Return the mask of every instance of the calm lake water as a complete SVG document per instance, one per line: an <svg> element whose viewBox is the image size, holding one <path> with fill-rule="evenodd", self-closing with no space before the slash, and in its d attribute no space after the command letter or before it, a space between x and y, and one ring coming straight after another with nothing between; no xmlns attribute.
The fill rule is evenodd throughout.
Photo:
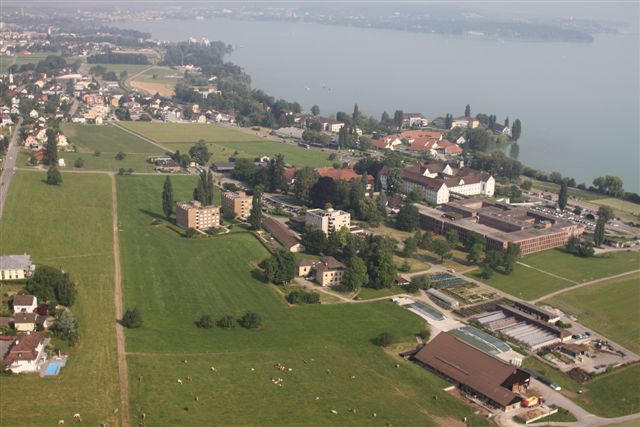
<svg viewBox="0 0 640 427"><path fill-rule="evenodd" d="M423 113L430 118L449 113L462 116L465 104L470 103L474 115L479 112L496 114L499 120L520 118L523 124L519 160L530 166L575 177L577 181L590 184L594 177L607 174L621 176L628 191L640 191L639 72L638 35L598 36L592 44L559 43L489 40L383 30L327 26L307 23L258 22L216 19L203 21L131 22L122 25L149 32L157 39L175 41L192 36L224 41L237 48L229 59L243 67L251 75L253 85L276 97L300 102L306 110L318 103L323 114L352 110L357 102L361 112L378 117L385 110L392 115L395 109Z"/></svg>

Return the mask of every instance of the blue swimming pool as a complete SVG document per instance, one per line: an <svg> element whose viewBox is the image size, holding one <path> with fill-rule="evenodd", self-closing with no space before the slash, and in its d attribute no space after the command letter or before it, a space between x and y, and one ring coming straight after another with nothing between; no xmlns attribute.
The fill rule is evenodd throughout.
<svg viewBox="0 0 640 427"><path fill-rule="evenodd" d="M46 369L45 374L45 375L49 375L53 376L54 375L58 375L58 374L60 370L60 363L58 362L50 362Z"/></svg>

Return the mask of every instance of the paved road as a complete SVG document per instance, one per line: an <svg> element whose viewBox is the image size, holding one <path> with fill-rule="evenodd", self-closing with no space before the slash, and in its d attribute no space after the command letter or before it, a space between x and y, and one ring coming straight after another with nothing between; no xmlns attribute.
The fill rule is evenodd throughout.
<svg viewBox="0 0 640 427"><path fill-rule="evenodd" d="M2 173L0 176L0 220L2 217L5 203L13 175L15 172L15 168L17 157L19 150L18 142L19 130L23 121L22 117L21 117L15 127L4 161Z"/></svg>

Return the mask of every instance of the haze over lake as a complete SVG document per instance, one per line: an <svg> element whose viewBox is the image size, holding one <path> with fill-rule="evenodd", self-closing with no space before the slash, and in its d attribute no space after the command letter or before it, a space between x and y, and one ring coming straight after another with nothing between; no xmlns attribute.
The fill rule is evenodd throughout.
<svg viewBox="0 0 640 427"><path fill-rule="evenodd" d="M449 113L462 116L465 104L470 103L473 115L481 112L497 115L499 123L508 115L511 121L519 117L523 124L519 158L525 164L548 171L558 171L588 185L598 175L618 175L623 179L627 191L640 191L639 164L640 160L638 35L598 35L593 43L549 43L495 40L469 37L453 37L396 31L329 26L307 23L261 22L215 19L202 21L128 22L121 26L148 32L156 39L174 41L194 37L221 40L234 46L236 50L228 59L244 68L252 78L252 85L276 97L299 102L307 112L313 104L318 104L323 114L345 111L350 113L357 102L361 112L379 118L383 111L421 112L431 118Z"/></svg>

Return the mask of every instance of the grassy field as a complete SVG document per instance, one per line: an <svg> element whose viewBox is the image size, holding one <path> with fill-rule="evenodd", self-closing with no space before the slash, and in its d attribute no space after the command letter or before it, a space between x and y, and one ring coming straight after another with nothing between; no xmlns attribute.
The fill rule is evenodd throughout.
<svg viewBox="0 0 640 427"><path fill-rule="evenodd" d="M633 221L638 221L640 218L640 205L638 204L623 200L614 198L606 198L602 199L591 200L590 202L597 205L602 205L611 207L614 211L614 215L623 219Z"/></svg>
<svg viewBox="0 0 640 427"><path fill-rule="evenodd" d="M170 96L173 94L176 83L182 76L179 71L166 67L154 67L141 74L129 83L132 87L141 89L154 94L157 92L162 96Z"/></svg>
<svg viewBox="0 0 640 427"><path fill-rule="evenodd" d="M50 187L41 182L45 174L29 172L17 172L13 180L0 228L0 254L30 253L35 263L65 268L78 286L78 299L72 308L79 325L80 343L70 351L70 360L59 376L45 379L29 374L0 377L0 388L3 396L0 400L0 425L55 425L60 418L70 423L74 413L79 412L87 425L98 425L106 421L110 425L118 425L118 417L112 411L119 406L114 320L113 268L111 218L111 192L109 177L101 175L63 175L64 181L60 187ZM22 396L26 398L13 399L8 396Z"/></svg>
<svg viewBox="0 0 640 427"><path fill-rule="evenodd" d="M569 188L569 196L578 199L588 201L603 197L598 193L596 193L575 188ZM533 184L533 189L538 190L559 194L560 185L554 183L535 180L531 180Z"/></svg>
<svg viewBox="0 0 640 427"><path fill-rule="evenodd" d="M192 124L164 123L160 124L156 123L140 122L120 122L121 125L156 142L163 144L168 143L175 143L196 142L201 139L210 142L244 142L255 141L256 137L246 133L227 127L210 124Z"/></svg>
<svg viewBox="0 0 640 427"><path fill-rule="evenodd" d="M565 293L546 301L545 302L566 312L575 315L581 323L626 347L636 353L640 353L640 324L636 321L640 302L640 273L635 273L630 275L606 281Z"/></svg>
<svg viewBox="0 0 640 427"><path fill-rule="evenodd" d="M406 289L403 287L398 285L394 285L389 288L380 289L362 288L358 294L357 299L364 300L382 297L395 295L399 294L406 293Z"/></svg>
<svg viewBox="0 0 640 427"><path fill-rule="evenodd" d="M161 177L133 177L118 180L125 301L125 307L137 305L142 312L145 323L141 329L127 331L127 346L130 375L133 421L138 420L142 411L146 413L148 423L155 425L362 425L371 424L420 425L451 424L465 415L477 425L482 424L469 407L442 391L445 383L431 374L372 345L369 340L382 331L389 331L401 342L410 342L424 324L418 317L388 302L351 305L341 304L288 307L279 293L261 281L253 269L268 253L249 232L188 241L163 225L152 226L152 217L160 214ZM211 314L215 319L227 313L239 316L247 310L255 310L263 319L263 328L253 332L241 328L201 330L193 323L202 314ZM176 199L187 197L196 183L193 177L176 177L173 181ZM275 363L282 363L293 370L282 372L274 369ZM284 387L278 387L271 382L272 377L284 378ZM349 413L348 408L357 408L357 413ZM177 384L177 378L183 379L184 385ZM439 397L436 405L432 395ZM193 382L184 380L191 375Z"/></svg>
<svg viewBox="0 0 640 427"><path fill-rule="evenodd" d="M616 417L626 415L640 411L640 382L636 379L640 378L640 363L598 377L583 384L577 383L566 375L543 362L532 357L527 357L524 361L523 366L532 369L545 376L562 387L562 393L589 411L597 415L607 417ZM577 394L578 390L582 390L582 394Z"/></svg>
<svg viewBox="0 0 640 427"><path fill-rule="evenodd" d="M60 152L60 157L64 158L68 168L72 168L76 159L80 157L84 160L84 169L91 170L116 171L120 168L133 169L137 172L154 172L154 166L146 161L147 156L164 154L165 151L133 135L114 126L106 126L65 124L63 128L64 133L77 148L78 152ZM116 160L115 155L121 151L127 155L123 160ZM100 156L93 155L97 151L101 152Z"/></svg>
<svg viewBox="0 0 640 427"><path fill-rule="evenodd" d="M621 273L639 268L640 256L639 252L616 252L590 258L580 258L559 250L551 250L529 255L521 259L522 263L536 268L531 268L518 264L511 275L506 275L496 272L490 280L481 279L479 269L466 275L508 293L529 300L538 298L552 292L572 286L579 283ZM548 272L561 277L557 277L544 272Z"/></svg>
<svg viewBox="0 0 640 427"><path fill-rule="evenodd" d="M123 64L122 64L88 64L88 70L95 66L101 66L105 68L107 72L111 71L115 72L118 77L119 77L120 72L125 71L127 72L129 76L133 75L149 67L150 65Z"/></svg>

